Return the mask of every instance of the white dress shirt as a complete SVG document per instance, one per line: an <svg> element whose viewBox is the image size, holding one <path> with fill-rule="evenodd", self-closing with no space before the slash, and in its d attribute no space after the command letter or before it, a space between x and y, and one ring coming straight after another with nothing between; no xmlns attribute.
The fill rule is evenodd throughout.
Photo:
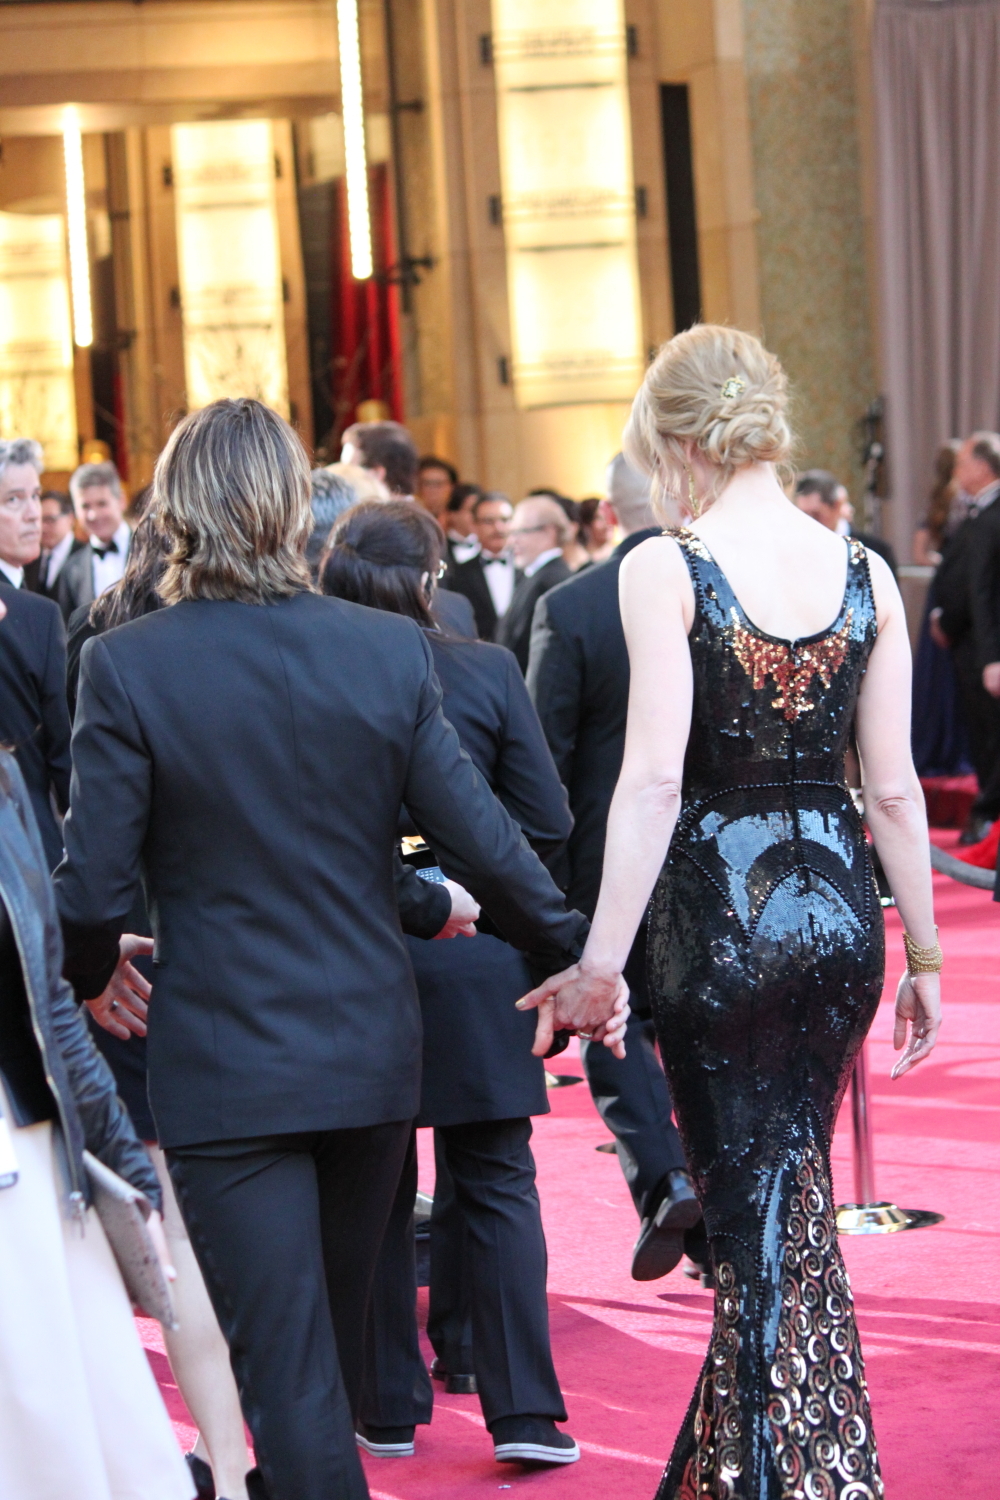
<svg viewBox="0 0 1000 1500"><path fill-rule="evenodd" d="M61 570L71 551L74 541L74 536L72 528L67 534L52 550L47 557L43 557L40 573L40 580L47 589L51 589L55 583Z"/></svg>
<svg viewBox="0 0 1000 1500"><path fill-rule="evenodd" d="M505 552L492 554L483 550L480 554L480 562L498 619L502 618L509 608L515 585L515 570L512 558Z"/></svg>
<svg viewBox="0 0 1000 1500"><path fill-rule="evenodd" d="M459 533L450 530L447 534L451 545L451 550L456 564L461 564L471 560L481 551L481 545L477 536L473 533L468 536L463 536Z"/></svg>
<svg viewBox="0 0 1000 1500"><path fill-rule="evenodd" d="M531 563L524 568L523 577L530 579L549 562L563 555L560 546L547 550L542 553Z"/></svg>
<svg viewBox="0 0 1000 1500"><path fill-rule="evenodd" d="M123 520L112 539L115 549L107 552L101 557L96 550L103 544L91 538L94 595L95 599L121 579L125 569L131 537L131 530Z"/></svg>
<svg viewBox="0 0 1000 1500"><path fill-rule="evenodd" d="M987 486L974 497L970 509L970 515L978 515L991 506L1000 494L1000 479Z"/></svg>
<svg viewBox="0 0 1000 1500"><path fill-rule="evenodd" d="M12 565L0 557L0 572L11 585L15 588L19 589L23 586L24 572L23 567Z"/></svg>

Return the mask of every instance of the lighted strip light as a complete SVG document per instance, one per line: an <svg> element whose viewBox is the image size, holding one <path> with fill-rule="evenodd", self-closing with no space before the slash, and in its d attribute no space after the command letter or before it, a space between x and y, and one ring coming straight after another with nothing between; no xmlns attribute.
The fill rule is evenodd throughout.
<svg viewBox="0 0 1000 1500"><path fill-rule="evenodd" d="M63 140L71 288L75 344L81 348L89 348L93 342L93 327L85 184L81 132L77 110L71 106L63 114Z"/></svg>
<svg viewBox="0 0 1000 1500"><path fill-rule="evenodd" d="M372 248L368 192L362 77L357 0L337 0L337 16L347 193L348 219L352 275L357 280L367 280L373 276Z"/></svg>

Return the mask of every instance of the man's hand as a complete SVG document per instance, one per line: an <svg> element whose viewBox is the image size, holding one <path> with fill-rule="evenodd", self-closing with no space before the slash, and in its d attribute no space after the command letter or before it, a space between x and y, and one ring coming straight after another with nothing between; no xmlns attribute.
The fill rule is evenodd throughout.
<svg viewBox="0 0 1000 1500"><path fill-rule="evenodd" d="M942 609L938 607L931 611L928 623L929 633L935 644L944 649L950 648L951 642L941 627L940 622L942 614Z"/></svg>
<svg viewBox="0 0 1000 1500"><path fill-rule="evenodd" d="M114 1036L127 1041L132 1034L144 1037L147 1032L146 1019L151 987L147 980L134 968L130 960L135 956L153 954L153 939L125 933L120 940L120 952L118 964L106 989L99 997L85 1004L96 1022Z"/></svg>
<svg viewBox="0 0 1000 1500"><path fill-rule="evenodd" d="M435 936L435 940L452 938L458 935L476 936L475 923L480 914L480 907L469 893L459 884L450 880L445 880L443 884L450 894L452 903L451 913L445 925Z"/></svg>
<svg viewBox="0 0 1000 1500"><path fill-rule="evenodd" d="M537 1008L538 1014L535 1039L532 1051L535 1056L545 1056L552 1043L555 1029L570 1029L589 1039L602 1042L619 1058L625 1057L624 1036L629 1013L627 984L620 974L603 974L591 970L582 962L550 978L516 1003L519 1010Z"/></svg>
<svg viewBox="0 0 1000 1500"><path fill-rule="evenodd" d="M1000 662L994 662L986 665L983 670L982 679L985 690L993 697L1000 698Z"/></svg>

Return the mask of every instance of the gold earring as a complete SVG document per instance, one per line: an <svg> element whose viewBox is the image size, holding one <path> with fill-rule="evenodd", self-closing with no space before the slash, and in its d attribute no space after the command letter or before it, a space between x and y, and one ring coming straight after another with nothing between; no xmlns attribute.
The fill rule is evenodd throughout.
<svg viewBox="0 0 1000 1500"><path fill-rule="evenodd" d="M699 517L701 509L701 503L697 493L692 469L689 465L685 465L688 484L688 491L689 507L692 517L696 519Z"/></svg>

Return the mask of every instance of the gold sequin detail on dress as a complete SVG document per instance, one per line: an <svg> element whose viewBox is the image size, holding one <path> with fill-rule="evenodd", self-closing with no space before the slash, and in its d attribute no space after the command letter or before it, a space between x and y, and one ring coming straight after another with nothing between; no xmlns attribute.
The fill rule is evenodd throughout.
<svg viewBox="0 0 1000 1500"><path fill-rule="evenodd" d="M733 1266L723 1261L717 1268L714 1326L694 1420L695 1451L688 1463L677 1500L703 1500L706 1495L716 1500L727 1500L738 1493L736 1486L742 1474L742 1446L743 1428L739 1404L737 1362L740 1348L739 1325L742 1309L741 1300Z"/></svg>
<svg viewBox="0 0 1000 1500"><path fill-rule="evenodd" d="M879 1473L860 1347L857 1337L850 1286L836 1242L832 1197L823 1160L814 1144L802 1153L789 1203L777 1343L770 1371L773 1394L766 1410L773 1434L775 1462L785 1500L881 1500L885 1492Z"/></svg>
<svg viewBox="0 0 1000 1500"><path fill-rule="evenodd" d="M824 688L829 688L834 675L846 661L851 635L852 611L848 610L843 623L837 631L811 643L792 645L762 637L742 624L735 606L731 611L734 654L752 680L755 691L762 689L769 675L779 688L779 696L771 702L773 708L782 710L786 721L795 722L801 714L814 710L815 705L808 695L814 678L818 677Z"/></svg>

